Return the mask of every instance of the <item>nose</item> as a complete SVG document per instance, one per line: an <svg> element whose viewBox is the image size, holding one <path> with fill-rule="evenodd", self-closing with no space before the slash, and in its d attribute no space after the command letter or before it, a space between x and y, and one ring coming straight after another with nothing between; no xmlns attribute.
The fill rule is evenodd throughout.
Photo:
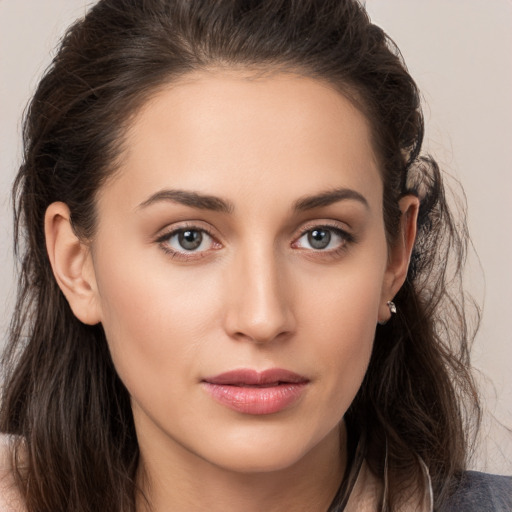
<svg viewBox="0 0 512 512"><path fill-rule="evenodd" d="M296 327L292 296L293 292L290 285L284 265L280 264L272 249L265 252L262 250L239 256L230 271L228 292L229 296L225 319L225 329L232 338L250 340L257 343L267 343L274 340L286 338L293 333Z"/></svg>

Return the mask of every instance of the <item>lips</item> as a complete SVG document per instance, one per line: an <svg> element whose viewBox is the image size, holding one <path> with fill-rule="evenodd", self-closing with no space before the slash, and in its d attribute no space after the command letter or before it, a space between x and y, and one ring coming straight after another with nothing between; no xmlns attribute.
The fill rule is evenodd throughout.
<svg viewBox="0 0 512 512"><path fill-rule="evenodd" d="M307 378L290 371L278 368L274 368L260 372L249 369L238 369L203 379L202 383L203 387L213 399L231 409L244 414L261 415L277 413L290 407L299 400L305 391L309 382Z"/></svg>

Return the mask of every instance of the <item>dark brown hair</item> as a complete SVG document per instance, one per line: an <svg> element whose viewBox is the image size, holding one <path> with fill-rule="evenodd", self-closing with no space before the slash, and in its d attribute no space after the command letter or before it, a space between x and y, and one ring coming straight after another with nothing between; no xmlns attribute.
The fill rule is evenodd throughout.
<svg viewBox="0 0 512 512"><path fill-rule="evenodd" d="M385 326L378 326L370 365L362 386L345 419L368 442L367 460L374 471L381 476L386 462L390 477L389 507L399 501L402 487L418 478L423 460L431 474L436 506L448 495L452 478L466 466L470 418L478 418L478 400L468 368L471 333L466 324L464 297L459 286L467 239L464 225L455 225L447 204L439 170L432 158L419 155L424 131L418 89L407 71L397 48L381 29L371 23L361 4L352 0L100 0L85 17L69 29L52 64L41 81L28 110L24 126L24 159L14 185L16 250L21 262L18 300L4 357L5 382L0 419L1 431L15 435L25 460L17 463L17 480L29 511L134 511L138 449L128 393L116 374L101 325L86 326L75 318L54 279L45 248L43 221L47 206L56 200L68 204L74 229L84 239L95 236L95 194L113 172L123 147L123 135L135 112L158 88L194 70L234 67L267 71L287 70L330 82L355 103L370 120L384 183L384 218L389 243L393 243L399 220L398 198L410 192L421 197L418 234L406 283L396 297L398 315Z"/></svg>

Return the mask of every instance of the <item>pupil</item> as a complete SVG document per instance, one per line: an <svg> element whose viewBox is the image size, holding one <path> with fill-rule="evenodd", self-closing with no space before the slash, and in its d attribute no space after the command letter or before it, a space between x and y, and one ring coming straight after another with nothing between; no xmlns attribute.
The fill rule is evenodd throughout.
<svg viewBox="0 0 512 512"><path fill-rule="evenodd" d="M331 236L330 232L322 229L315 229L310 231L308 235L308 241L313 248L318 249L323 249L325 248L330 244Z"/></svg>
<svg viewBox="0 0 512 512"><path fill-rule="evenodd" d="M180 232L178 237L179 243L183 249L189 250L193 250L198 248L201 244L202 240L202 233L198 231L190 230Z"/></svg>

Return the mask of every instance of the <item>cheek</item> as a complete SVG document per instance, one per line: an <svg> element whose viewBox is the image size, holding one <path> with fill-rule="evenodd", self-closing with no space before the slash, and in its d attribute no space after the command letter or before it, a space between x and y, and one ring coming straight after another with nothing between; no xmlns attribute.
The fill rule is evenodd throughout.
<svg viewBox="0 0 512 512"><path fill-rule="evenodd" d="M357 294L348 296L337 302L331 302L329 306L330 314L325 314L324 327L316 338L316 343L323 349L318 352L323 355L325 368L331 372L336 379L342 379L345 385L352 381L361 381L366 369L372 349L375 331L375 323L371 320L375 317L378 307L378 302L373 295L365 296L360 290Z"/></svg>
<svg viewBox="0 0 512 512"><path fill-rule="evenodd" d="M341 340L367 339L373 335L377 321L383 281L385 272L386 253L384 244L383 249L357 253L346 258L344 262L327 272L321 268L317 273L302 271L297 274L296 281L300 283L295 295L302 298L303 303L301 316L310 318L309 322L313 324L315 316L317 329L331 331L334 336L341 335Z"/></svg>
<svg viewBox="0 0 512 512"><path fill-rule="evenodd" d="M340 403L343 414L357 392L364 377L371 355L380 302L381 290L385 268L385 250L378 252L378 257L366 260L362 257L347 261L347 265L335 269L332 274L303 282L302 290L297 290L296 295L304 298L301 310L301 327L308 332L303 334L304 345L310 347L305 349L313 351L318 362L320 371L329 376L328 384L333 403Z"/></svg>
<svg viewBox="0 0 512 512"><path fill-rule="evenodd" d="M130 265L131 257L125 255L118 265L99 269L99 280L98 287L101 299L102 322L115 366L121 378L130 391L143 383L152 381L156 375L165 375L168 380L178 383L179 369L190 375L197 374L193 354L200 350L207 330L212 328L216 320L215 308L218 301L214 301L215 289L199 279L192 279L185 273L169 273L169 263L148 262L144 265Z"/></svg>

